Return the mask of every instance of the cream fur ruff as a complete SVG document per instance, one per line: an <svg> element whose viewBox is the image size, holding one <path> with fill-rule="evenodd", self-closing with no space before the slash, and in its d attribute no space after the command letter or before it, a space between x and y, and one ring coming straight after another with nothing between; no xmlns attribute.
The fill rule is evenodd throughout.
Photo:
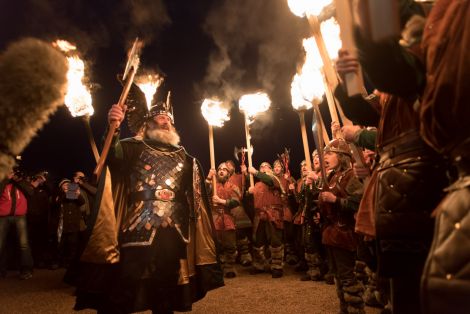
<svg viewBox="0 0 470 314"><path fill-rule="evenodd" d="M36 134L48 120L49 116L63 103L66 90L66 75L68 68L67 62L64 56L50 44L37 39L27 38L13 43L0 55L0 139L0 143L13 155L19 155ZM14 164L14 158L1 150L0 155L0 181L4 178Z"/></svg>

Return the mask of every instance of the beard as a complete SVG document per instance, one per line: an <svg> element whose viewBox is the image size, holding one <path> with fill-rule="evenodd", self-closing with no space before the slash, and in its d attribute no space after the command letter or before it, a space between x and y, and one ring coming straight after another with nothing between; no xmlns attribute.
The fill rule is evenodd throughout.
<svg viewBox="0 0 470 314"><path fill-rule="evenodd" d="M156 126L155 127L147 129L145 134L149 139L157 141L165 144L169 144L173 146L178 146L178 145L180 141L180 137L176 130L172 125L169 130L163 129Z"/></svg>
<svg viewBox="0 0 470 314"><path fill-rule="evenodd" d="M224 183L228 181L229 177L229 175L228 174L224 176L221 176L217 174L217 181L221 183Z"/></svg>

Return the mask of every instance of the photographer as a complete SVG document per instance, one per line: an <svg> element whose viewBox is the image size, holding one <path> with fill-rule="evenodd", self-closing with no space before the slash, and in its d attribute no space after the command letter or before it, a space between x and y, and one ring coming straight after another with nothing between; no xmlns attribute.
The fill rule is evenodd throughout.
<svg viewBox="0 0 470 314"><path fill-rule="evenodd" d="M58 206L60 210L60 217L58 230L59 248L59 256L62 266L68 268L71 262L76 259L79 249L79 242L80 232L84 225L81 208L85 204L85 200L80 191L78 184L72 182L68 179L63 179L59 184L60 191L57 200Z"/></svg>
<svg viewBox="0 0 470 314"><path fill-rule="evenodd" d="M28 203L26 197L30 192L28 188L31 185L23 179L23 175L17 169L12 171L8 174L7 178L0 183L0 262L1 260L0 270L2 278L6 276L6 266L4 262L6 258L4 250L9 229L14 225L16 229L17 241L20 251L20 279L24 280L32 278L33 259L32 260L28 237L26 215L28 208Z"/></svg>

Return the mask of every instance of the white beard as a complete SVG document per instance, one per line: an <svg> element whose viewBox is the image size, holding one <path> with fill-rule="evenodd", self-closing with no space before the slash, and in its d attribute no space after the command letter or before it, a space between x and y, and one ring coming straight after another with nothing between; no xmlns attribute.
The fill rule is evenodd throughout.
<svg viewBox="0 0 470 314"><path fill-rule="evenodd" d="M169 144L173 146L178 146L178 145L180 141L180 137L176 130L172 127L169 131L162 129L157 128L149 129L146 130L146 135L149 139L157 141L165 144Z"/></svg>

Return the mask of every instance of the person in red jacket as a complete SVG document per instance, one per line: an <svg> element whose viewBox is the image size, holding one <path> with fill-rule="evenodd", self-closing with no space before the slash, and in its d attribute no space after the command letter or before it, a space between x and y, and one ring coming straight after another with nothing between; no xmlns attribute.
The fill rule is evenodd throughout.
<svg viewBox="0 0 470 314"><path fill-rule="evenodd" d="M20 279L24 280L32 278L33 262L28 237L26 215L28 206L27 202L25 186L21 182L21 178L16 175L12 170L5 180L0 183L0 257L3 258L6 241L10 227L15 226L17 238L17 242L20 250ZM3 277L6 276L6 270L3 264L0 269Z"/></svg>

